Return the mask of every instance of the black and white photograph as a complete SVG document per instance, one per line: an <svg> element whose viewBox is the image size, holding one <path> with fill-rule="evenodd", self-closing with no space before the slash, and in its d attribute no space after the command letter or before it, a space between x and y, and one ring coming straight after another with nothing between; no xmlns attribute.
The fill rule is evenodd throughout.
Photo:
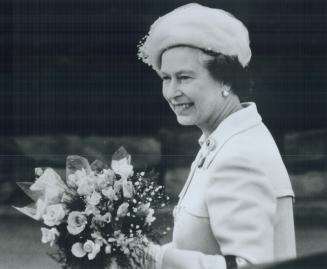
<svg viewBox="0 0 327 269"><path fill-rule="evenodd" d="M0 5L0 231L0 269L307 269L327 269L327 3L323 0L10 0L1 0Z"/></svg>

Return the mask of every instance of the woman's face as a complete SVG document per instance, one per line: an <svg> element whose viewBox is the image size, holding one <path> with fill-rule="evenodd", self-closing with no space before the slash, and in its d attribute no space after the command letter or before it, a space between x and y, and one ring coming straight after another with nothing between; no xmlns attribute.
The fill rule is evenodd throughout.
<svg viewBox="0 0 327 269"><path fill-rule="evenodd" d="M163 52L161 60L161 68L159 74L162 79L162 87L163 95L176 115L178 122L183 125L196 125L202 129L210 129L218 118L220 113L223 109L224 103L224 99L222 95L222 84L213 79L204 65L204 60L205 54L200 50L188 47L176 47Z"/></svg>

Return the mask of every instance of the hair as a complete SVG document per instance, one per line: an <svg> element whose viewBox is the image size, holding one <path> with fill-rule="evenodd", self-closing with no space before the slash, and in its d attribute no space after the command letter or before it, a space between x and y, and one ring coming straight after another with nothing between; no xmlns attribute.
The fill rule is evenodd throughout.
<svg viewBox="0 0 327 269"><path fill-rule="evenodd" d="M205 66L213 78L218 81L225 85L228 85L231 89L231 91L239 97L240 101L247 101L252 98L253 88L253 81L248 67L243 67L236 56L229 56L211 51L200 49L205 55L210 57L202 57Z"/></svg>

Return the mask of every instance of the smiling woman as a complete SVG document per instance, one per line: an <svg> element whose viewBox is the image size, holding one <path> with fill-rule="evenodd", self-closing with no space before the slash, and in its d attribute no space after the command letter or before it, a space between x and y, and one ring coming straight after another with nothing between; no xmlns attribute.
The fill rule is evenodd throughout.
<svg viewBox="0 0 327 269"><path fill-rule="evenodd" d="M152 26L144 44L140 46L139 57L154 69L162 79L162 93L181 125L194 125L200 128L203 134L199 140L201 147L192 165L189 176L179 196L179 201L174 211L174 227L172 243L165 246L152 245L148 251L155 259L155 264L149 263L149 267L167 269L185 269L200 268L234 269L240 266L285 259L295 256L295 244L292 201L294 195L286 169L276 145L270 133L264 124L254 102L240 103L251 89L247 68L251 57L247 28L232 15L222 10L209 8L196 4L190 4L176 9L157 20Z"/></svg>

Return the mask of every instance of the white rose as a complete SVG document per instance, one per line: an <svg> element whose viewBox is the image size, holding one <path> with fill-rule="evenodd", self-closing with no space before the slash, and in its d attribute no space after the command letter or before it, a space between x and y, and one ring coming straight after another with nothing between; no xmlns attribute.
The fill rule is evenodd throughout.
<svg viewBox="0 0 327 269"><path fill-rule="evenodd" d="M90 195L94 190L94 186L87 181L81 181L78 186L77 193L82 196L84 195L85 196Z"/></svg>
<svg viewBox="0 0 327 269"><path fill-rule="evenodd" d="M78 179L76 175L74 174L70 174L69 176L68 174L67 181L68 186L74 187L78 186Z"/></svg>
<svg viewBox="0 0 327 269"><path fill-rule="evenodd" d="M67 180L67 184L72 187L77 187L84 182L87 182L88 180L88 174L87 174L85 169L83 167L81 170L77 170L73 173L68 175Z"/></svg>
<svg viewBox="0 0 327 269"><path fill-rule="evenodd" d="M83 246L83 244L79 242L72 244L72 246L71 251L74 256L80 258L84 257L86 255L86 251L84 251Z"/></svg>
<svg viewBox="0 0 327 269"><path fill-rule="evenodd" d="M123 195L124 197L129 199L133 197L134 191L134 187L132 182L130 181L123 181Z"/></svg>
<svg viewBox="0 0 327 269"><path fill-rule="evenodd" d="M50 243L51 248L52 247L56 238L56 236L59 236L59 233L57 229L55 228L48 229L43 227L41 228L42 236L42 240L41 238L42 243Z"/></svg>
<svg viewBox="0 0 327 269"><path fill-rule="evenodd" d="M68 221L67 229L70 234L76 235L83 231L84 230L87 223L87 219L83 212L76 211L72 211L68 216L67 223Z"/></svg>
<svg viewBox="0 0 327 269"><path fill-rule="evenodd" d="M95 191L92 191L94 192L90 195L92 196L88 196L87 199L86 198L88 204L95 206L98 204L99 204L99 203L101 199L101 194Z"/></svg>
<svg viewBox="0 0 327 269"><path fill-rule="evenodd" d="M43 214L43 219L45 224L49 226L52 226L59 225L64 217L65 217L65 212L64 208L62 204L54 204L56 205L51 205L47 206L46 211L45 209L45 214Z"/></svg>
<svg viewBox="0 0 327 269"><path fill-rule="evenodd" d="M102 194L106 197L111 201L118 200L118 197L117 197L115 192L113 188L111 186L107 188L102 190Z"/></svg>
<svg viewBox="0 0 327 269"><path fill-rule="evenodd" d="M104 188L108 185L107 182L105 174L97 174L95 177L95 181L97 189L98 190L104 189Z"/></svg>
<svg viewBox="0 0 327 269"><path fill-rule="evenodd" d="M122 217L127 216L125 215L129 212L128 211L129 204L125 202L126 203L121 204L118 209L117 211L117 215L118 217Z"/></svg>
<svg viewBox="0 0 327 269"><path fill-rule="evenodd" d="M100 247L102 247L97 243L92 242L94 241L88 240L84 243L83 248L86 253L88 253L88 258L89 260L93 260L95 257L100 251Z"/></svg>
<svg viewBox="0 0 327 269"><path fill-rule="evenodd" d="M75 171L76 181L79 182L87 180L87 174L85 169L83 168L79 170L77 170Z"/></svg>
<svg viewBox="0 0 327 269"><path fill-rule="evenodd" d="M120 160L112 160L111 165L112 168L115 173L120 175L123 178L121 179L126 179L133 175L133 166L129 163L131 163L130 154L129 156Z"/></svg>

